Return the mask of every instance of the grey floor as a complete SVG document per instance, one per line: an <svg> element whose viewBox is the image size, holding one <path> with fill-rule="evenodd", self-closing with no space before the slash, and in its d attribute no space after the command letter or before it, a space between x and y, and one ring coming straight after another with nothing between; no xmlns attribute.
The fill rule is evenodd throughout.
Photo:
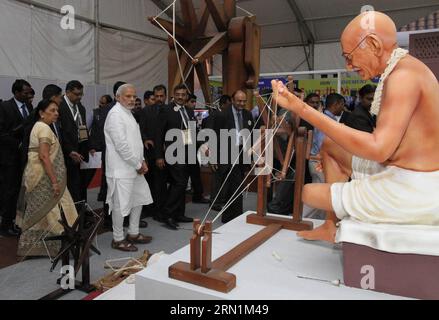
<svg viewBox="0 0 439 320"><path fill-rule="evenodd" d="M60 277L60 269L50 273L50 263L49 259L40 258L38 259L27 260L7 268L0 269L0 300L33 300L38 299L59 288L56 284L56 280ZM144 250L148 250L152 253L163 252L170 254L188 244L191 234L191 230L184 230L172 231L167 229L157 222L150 218L146 219L149 224L148 228L141 231L142 233L153 236L153 240L149 245L139 246L139 253L129 254L111 249L110 245L112 237L112 233L106 233L97 237L97 245L102 255L93 255L90 262L91 266L91 282L96 281L108 273L104 266L106 260L130 257L139 257ZM186 208L187 215L194 218L204 218L207 212L208 206L189 203ZM244 198L244 212L256 209L256 194L248 193ZM82 299L87 295L78 291L74 291L63 298L69 300L78 300ZM89 199L96 199L96 191L92 190L89 194ZM93 208L99 208L100 205L91 201L89 205ZM217 212L211 212L208 219L212 219L216 217ZM182 227L190 229L192 224L182 225ZM221 225L221 221L217 221L214 226L215 228Z"/></svg>

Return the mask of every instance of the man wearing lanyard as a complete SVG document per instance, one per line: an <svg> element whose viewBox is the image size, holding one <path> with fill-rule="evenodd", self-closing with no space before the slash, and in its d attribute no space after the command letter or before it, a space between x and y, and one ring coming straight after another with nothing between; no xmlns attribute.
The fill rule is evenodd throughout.
<svg viewBox="0 0 439 320"><path fill-rule="evenodd" d="M28 103L31 96L32 88L30 84L24 80L16 80L12 87L13 98L8 101L4 101L0 106L0 196L2 200L0 204L0 213L2 220L0 227L0 234L4 236L19 236L19 230L15 227L14 222L16 214L16 208L21 182L23 171L25 165L22 150L24 137L23 136L25 122L32 110Z"/></svg>
<svg viewBox="0 0 439 320"><path fill-rule="evenodd" d="M188 113L185 107L188 97L187 89L184 85L180 85L174 88L174 100L170 105L160 108L159 118L155 140L156 164L160 171L167 168L171 179L167 194L167 198L164 207L161 218L165 223L167 227L173 230L177 230L179 222L186 223L192 222L194 220L185 216L185 192L188 180L188 174L187 161L179 162L172 164L165 160L165 150L175 141L165 141L166 132L173 129L181 130L183 137L183 142L186 147L186 159L192 143L196 143L189 136L189 130L190 126Z"/></svg>
<svg viewBox="0 0 439 320"><path fill-rule="evenodd" d="M84 172L80 170L80 165L82 161L88 162L89 158L88 133L86 126L86 110L81 103L83 95L83 85L78 81L70 81L66 87L66 93L61 102L59 109L59 120L61 127L62 145L67 173L67 185L70 192L75 203L86 200L87 184L87 178Z"/></svg>

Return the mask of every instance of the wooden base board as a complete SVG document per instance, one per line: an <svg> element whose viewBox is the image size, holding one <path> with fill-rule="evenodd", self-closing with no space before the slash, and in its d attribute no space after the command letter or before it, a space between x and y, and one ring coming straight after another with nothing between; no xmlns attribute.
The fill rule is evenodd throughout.
<svg viewBox="0 0 439 320"><path fill-rule="evenodd" d="M213 269L205 274L198 270L191 270L189 263L182 262L178 262L173 265L169 267L169 277L173 279L190 283L210 289L225 293L228 293L236 287L236 276L233 274L219 270Z"/></svg>
<svg viewBox="0 0 439 320"><path fill-rule="evenodd" d="M273 224L277 224L282 225L283 229L295 231L304 231L313 229L313 223L310 221L306 221L296 222L289 218L282 218L267 216L260 216L256 214L252 214L247 216L247 223L252 224L267 226Z"/></svg>

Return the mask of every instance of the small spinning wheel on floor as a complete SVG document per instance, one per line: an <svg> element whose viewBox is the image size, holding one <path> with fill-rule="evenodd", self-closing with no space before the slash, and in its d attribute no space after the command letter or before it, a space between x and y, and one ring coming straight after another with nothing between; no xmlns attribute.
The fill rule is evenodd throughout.
<svg viewBox="0 0 439 320"><path fill-rule="evenodd" d="M98 214L92 210L88 210L87 205L83 203L80 207L79 213L77 219L70 227L64 213L61 208L61 218L60 222L64 228L64 232L61 235L48 238L45 241L61 241L61 249L52 262L51 272L54 271L60 260L62 261L62 266L70 266L70 257L73 256L74 266L74 275L75 279L80 269L82 272L82 282L75 282L75 289L88 293L95 289L90 283L90 250L100 255L100 252L92 243L96 236L98 231L104 220L103 213ZM52 300L57 299L73 290L61 288L40 299L43 300ZM59 278L58 285L61 282Z"/></svg>

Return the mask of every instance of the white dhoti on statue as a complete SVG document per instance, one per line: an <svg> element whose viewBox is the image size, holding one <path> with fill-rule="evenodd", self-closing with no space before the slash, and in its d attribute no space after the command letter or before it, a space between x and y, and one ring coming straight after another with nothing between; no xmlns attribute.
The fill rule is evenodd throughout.
<svg viewBox="0 0 439 320"><path fill-rule="evenodd" d="M336 183L331 186L332 205L335 213L340 220L345 220L345 227L341 221L341 231L337 236L338 242L351 242L364 245L391 252L401 252L405 250L400 247L406 241L396 241L390 237L384 237L382 232L384 225L389 235L398 228L397 234L401 235L400 229L401 225L408 229L412 226L412 238L414 231L419 236L424 232L431 232L432 227L437 233L439 229L439 199L437 195L439 188L439 171L433 172L418 172L391 166L386 167L376 162L353 157L352 166L353 172L352 181L345 183ZM364 223L371 225L368 232L364 233L360 236L357 226L353 227L355 221L364 228ZM379 230L379 235L374 233L375 229ZM377 229L374 225L382 225Z"/></svg>
<svg viewBox="0 0 439 320"><path fill-rule="evenodd" d="M346 183L336 183L331 186L332 205L337 217L341 220L347 217L352 217L363 222L374 223L407 224L420 225L439 225L439 199L437 195L439 188L439 171L433 172L418 172L391 166L386 167L374 162L353 157L353 181Z"/></svg>

